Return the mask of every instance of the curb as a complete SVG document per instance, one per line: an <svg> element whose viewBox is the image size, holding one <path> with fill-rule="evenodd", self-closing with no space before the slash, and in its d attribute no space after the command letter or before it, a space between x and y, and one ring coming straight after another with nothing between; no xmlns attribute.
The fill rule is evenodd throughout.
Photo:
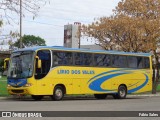
<svg viewBox="0 0 160 120"><path fill-rule="evenodd" d="M160 96L159 92L158 94L147 94L135 95L127 95L130 96L147 96L145 97L149 96L148 97Z"/></svg>

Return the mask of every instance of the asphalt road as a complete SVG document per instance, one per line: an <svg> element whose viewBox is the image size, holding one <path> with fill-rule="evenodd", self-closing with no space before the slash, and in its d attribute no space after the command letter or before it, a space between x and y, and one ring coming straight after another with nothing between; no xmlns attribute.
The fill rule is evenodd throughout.
<svg viewBox="0 0 160 120"><path fill-rule="evenodd" d="M14 97L0 97L0 111L160 111L160 96L152 96L148 95L150 96L129 96L125 99L120 100L114 99L110 96L110 97L104 100L96 100L95 98L91 97L66 97L64 100L60 101L53 101L49 98L47 97L45 98L41 101L35 101L33 100L29 97L22 98ZM94 118L88 117L85 117L81 118L76 118L81 120L88 119L96 120L107 119L102 117L100 118L92 117ZM160 118L147 117L139 117L137 118L141 120L144 119L144 120L157 119L157 120ZM128 118L119 117L113 118L114 117L109 118L112 119L120 119L124 120L125 119L127 120ZM54 118L49 118L45 117L47 118L37 118L37 120L45 120L52 119ZM71 120L75 118L69 118L68 117L64 119ZM132 119L134 120L136 118L131 117L128 119ZM2 119L6 120L8 118L0 118L0 120ZM62 118L58 117L59 120L63 119L65 118ZM14 118L17 120L20 118ZM160 117L160 114L158 114L159 116ZM13 117L12 120L14 120ZM22 118L19 119L22 120Z"/></svg>

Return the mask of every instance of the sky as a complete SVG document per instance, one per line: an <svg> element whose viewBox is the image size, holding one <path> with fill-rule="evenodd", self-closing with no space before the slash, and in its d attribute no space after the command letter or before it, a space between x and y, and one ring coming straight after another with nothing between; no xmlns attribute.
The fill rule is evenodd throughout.
<svg viewBox="0 0 160 120"><path fill-rule="evenodd" d="M25 18L23 18L22 27L22 34L39 36L44 39L45 39L47 45L54 46L61 46L63 45L64 31L64 25L70 24L74 24L74 22L79 22L82 24L87 24L85 25L92 23L94 20L94 18L100 18L98 17L108 16L112 15L113 11L112 10L119 4L117 3L121 0L50 0L50 4L48 3L44 6L41 7L38 13L38 15L33 21L33 18L28 12ZM6 32L11 29L15 31L19 31L19 26L17 25L11 25L13 26L8 26L4 28L4 32ZM94 44L94 42L92 41L86 41L88 40L82 38L81 40L81 44Z"/></svg>

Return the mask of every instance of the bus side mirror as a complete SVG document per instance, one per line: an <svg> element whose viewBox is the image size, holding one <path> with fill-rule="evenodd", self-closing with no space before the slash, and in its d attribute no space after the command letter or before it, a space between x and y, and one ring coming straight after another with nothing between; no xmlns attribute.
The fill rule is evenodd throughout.
<svg viewBox="0 0 160 120"><path fill-rule="evenodd" d="M40 57L36 56L37 62L37 68L41 68L42 66L42 61L38 58Z"/></svg>
<svg viewBox="0 0 160 120"><path fill-rule="evenodd" d="M10 58L6 58L5 60L4 58L4 64L3 68L6 69L8 65Z"/></svg>
<svg viewBox="0 0 160 120"><path fill-rule="evenodd" d="M38 68L41 68L42 67L42 63L40 59L38 59Z"/></svg>

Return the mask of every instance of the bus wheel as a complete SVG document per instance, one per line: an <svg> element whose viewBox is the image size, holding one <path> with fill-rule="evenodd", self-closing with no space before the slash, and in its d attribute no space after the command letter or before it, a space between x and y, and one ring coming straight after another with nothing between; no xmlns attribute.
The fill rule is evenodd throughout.
<svg viewBox="0 0 160 120"><path fill-rule="evenodd" d="M43 97L42 95L32 95L32 99L36 100L37 101L41 100Z"/></svg>
<svg viewBox="0 0 160 120"><path fill-rule="evenodd" d="M95 98L98 99L105 99L107 96L107 94L94 94Z"/></svg>
<svg viewBox="0 0 160 120"><path fill-rule="evenodd" d="M127 89L124 85L120 85L118 89L118 93L113 95L114 98L117 99L125 99L127 94Z"/></svg>
<svg viewBox="0 0 160 120"><path fill-rule="evenodd" d="M52 99L56 101L60 101L62 99L64 95L64 91L62 87L60 86L56 86L53 93Z"/></svg>

